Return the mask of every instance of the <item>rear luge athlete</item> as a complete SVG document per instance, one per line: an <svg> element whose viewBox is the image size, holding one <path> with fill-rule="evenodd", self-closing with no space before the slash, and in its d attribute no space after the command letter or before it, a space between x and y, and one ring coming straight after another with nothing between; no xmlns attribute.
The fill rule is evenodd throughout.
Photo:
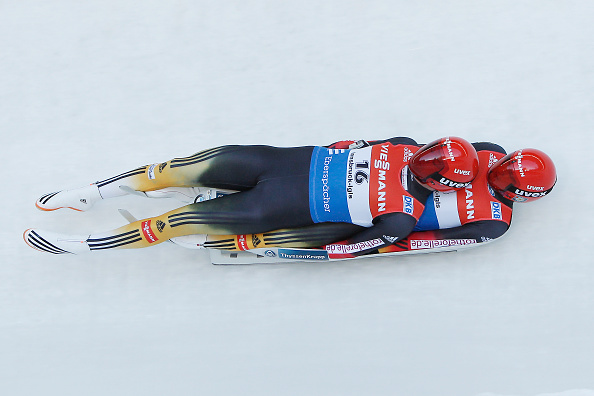
<svg viewBox="0 0 594 396"><path fill-rule="evenodd" d="M182 190L190 188L198 194L209 189L230 190L236 193L190 204L156 217L136 221L111 231L78 235L65 235L37 229L26 230L23 237L29 246L41 251L58 254L129 248L144 248L174 238L195 234L224 235L262 234L281 229L302 230L298 242L301 247L318 247L339 242L344 253L359 255L387 247L405 238L412 232L423 212L425 202L433 191L448 191L465 188L476 176L479 169L478 155L472 145L462 138L446 137L421 147L411 138L395 138L352 149L307 146L287 148L264 146L224 146L202 151L191 156L140 167L78 189L47 194L38 199L35 206L46 211L67 208L83 211L90 209L97 201L136 192L144 193L148 196L158 196L160 191L183 194Z"/></svg>

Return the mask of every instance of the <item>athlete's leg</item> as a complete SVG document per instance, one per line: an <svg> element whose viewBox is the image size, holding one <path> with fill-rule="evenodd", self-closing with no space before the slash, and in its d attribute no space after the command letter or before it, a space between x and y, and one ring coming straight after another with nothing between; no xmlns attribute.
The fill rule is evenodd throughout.
<svg viewBox="0 0 594 396"><path fill-rule="evenodd" d="M250 190L186 206L155 217L138 221L105 233L91 234L87 241L91 250L98 250L114 248L140 248L150 246L175 237L194 234L214 234L218 235L239 234L256 234L283 228L295 228L313 225L309 211L308 175L298 175L287 177L278 177L262 181Z"/></svg>
<svg viewBox="0 0 594 396"><path fill-rule="evenodd" d="M241 191L254 187L263 178L307 172L312 148L305 147L291 148L279 148L267 146L224 146L202 151L189 157L178 158L162 163L143 166L79 189L63 191L42 196L36 203L37 207L43 210L53 210L63 207L68 207L78 210L87 210L98 200L126 195L126 189L146 192L158 190L169 187L198 187L202 186Z"/></svg>
<svg viewBox="0 0 594 396"><path fill-rule="evenodd" d="M276 230L263 233L253 234L231 235L207 235L202 247L209 248L238 251L258 248L277 247L304 248L314 248L344 240L361 231L364 227L348 223L321 223L319 224L297 228Z"/></svg>
<svg viewBox="0 0 594 396"><path fill-rule="evenodd" d="M105 198L124 194L119 186L126 186L138 191L152 191L174 186L181 187L211 187L241 191L254 187L265 173L279 168L275 162L283 157L278 154L284 151L298 150L301 148L291 149L285 149L267 146L224 146L202 151L188 157L178 158L158 164L147 165L125 173L96 183L102 196Z"/></svg>

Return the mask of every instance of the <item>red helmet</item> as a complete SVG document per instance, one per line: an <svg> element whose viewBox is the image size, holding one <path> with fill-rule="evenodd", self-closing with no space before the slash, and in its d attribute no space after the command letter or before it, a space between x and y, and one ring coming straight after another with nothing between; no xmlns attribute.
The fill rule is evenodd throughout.
<svg viewBox="0 0 594 396"><path fill-rule="evenodd" d="M473 146L467 141L458 137L446 137L434 141L420 148L411 158L409 162L409 167L411 171L420 183L431 189L442 191L464 188L475 178L478 172L479 166L478 156Z"/></svg>
<svg viewBox="0 0 594 396"><path fill-rule="evenodd" d="M556 182L556 170L553 162L549 156L539 150L529 148L515 151L507 155L494 164L490 169L488 173L488 181L490 186L506 198L518 202L522 202L533 201L547 195L552 189Z"/></svg>

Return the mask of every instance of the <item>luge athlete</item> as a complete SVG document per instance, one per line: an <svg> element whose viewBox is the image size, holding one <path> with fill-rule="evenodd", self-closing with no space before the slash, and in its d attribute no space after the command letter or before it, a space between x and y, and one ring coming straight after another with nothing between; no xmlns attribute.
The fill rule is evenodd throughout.
<svg viewBox="0 0 594 396"><path fill-rule="evenodd" d="M462 189L450 191L434 191L427 199L424 210L412 233L407 237L396 241L391 245L366 253L428 249L447 246L473 244L490 241L500 237L508 230L511 223L513 203L528 202L542 198L551 191L556 181L556 171L552 160L542 151L529 148L515 151L509 154L500 146L493 143L481 142L472 144L478 153L479 163L479 170L475 179ZM172 240L185 247L192 248L204 247L231 250L244 250L269 247L306 247L312 236L321 231L314 226L300 229L280 230L257 234L222 236L213 235L189 236ZM349 247L345 241L324 246L327 251L346 257L353 256L349 252ZM332 149L368 145L363 141L342 141L331 145Z"/></svg>

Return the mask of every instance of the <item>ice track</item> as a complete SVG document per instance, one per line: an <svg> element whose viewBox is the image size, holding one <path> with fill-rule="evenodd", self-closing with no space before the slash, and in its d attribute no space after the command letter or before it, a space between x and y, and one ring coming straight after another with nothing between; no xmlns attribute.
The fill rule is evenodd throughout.
<svg viewBox="0 0 594 396"><path fill-rule="evenodd" d="M594 124L594 3L590 1L427 1L381 0L270 2L252 0L200 1L5 1L0 4L0 128L3 158L2 222L0 228L0 388L5 395L221 395L594 396L594 260L591 244L592 215L591 147ZM108 230L125 223L116 210L122 207L143 218L174 208L177 202L129 197L99 204L90 212L40 212L32 205L41 194L94 182L145 164L193 154L198 150L224 144L268 144L282 146L327 143L345 138L383 138L406 134L423 143L444 135L459 135L474 141L493 141L511 150L532 145L549 153L559 168L559 183L549 198L516 208L511 231L498 242L463 252L321 264L210 266L208 254L164 244L142 251L107 252L89 256L44 255L27 247L20 236L26 228L36 227L71 233Z"/></svg>

